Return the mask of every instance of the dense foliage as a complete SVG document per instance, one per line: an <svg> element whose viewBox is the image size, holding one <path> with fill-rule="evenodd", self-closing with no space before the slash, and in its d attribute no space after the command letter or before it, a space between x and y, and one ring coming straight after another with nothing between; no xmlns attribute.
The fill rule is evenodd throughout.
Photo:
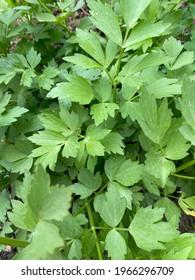
<svg viewBox="0 0 195 280"><path fill-rule="evenodd" d="M183 233L180 228L182 215L188 218L195 216L194 154L195 150L195 67L194 59L195 47L195 4L191 1L184 2L180 0L107 0L51 1L37 0L15 1L0 1L0 190L0 250L5 250L7 244L16 248L14 259L166 259L195 259L195 228Z"/></svg>

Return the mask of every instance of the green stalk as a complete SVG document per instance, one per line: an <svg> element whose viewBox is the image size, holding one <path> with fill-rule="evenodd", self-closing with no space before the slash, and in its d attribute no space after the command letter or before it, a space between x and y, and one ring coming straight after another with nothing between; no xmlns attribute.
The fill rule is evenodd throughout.
<svg viewBox="0 0 195 280"><path fill-rule="evenodd" d="M11 238L4 237L0 237L0 244L3 245L8 245L13 247L17 247L24 248L30 244L29 242L25 241L23 241Z"/></svg>
<svg viewBox="0 0 195 280"><path fill-rule="evenodd" d="M171 175L176 177L190 180L195 180L195 177L187 176L174 173L171 173Z"/></svg>
<svg viewBox="0 0 195 280"><path fill-rule="evenodd" d="M193 160L192 160L188 162L187 163L182 165L176 169L176 173L182 170L186 169L191 166L195 164L195 159Z"/></svg>
<svg viewBox="0 0 195 280"><path fill-rule="evenodd" d="M96 231L94 222L92 213L90 204L88 202L87 207L87 211L88 213L90 226L95 238L96 242L96 247L99 259L99 260L103 260L103 259L102 255L99 241Z"/></svg>

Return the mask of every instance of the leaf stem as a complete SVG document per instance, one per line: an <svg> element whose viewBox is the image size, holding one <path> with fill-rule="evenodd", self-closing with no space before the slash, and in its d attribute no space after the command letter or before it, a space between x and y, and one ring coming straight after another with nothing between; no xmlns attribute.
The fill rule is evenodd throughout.
<svg viewBox="0 0 195 280"><path fill-rule="evenodd" d="M171 175L176 177L190 180L195 180L195 177L188 176L174 173L171 173Z"/></svg>
<svg viewBox="0 0 195 280"><path fill-rule="evenodd" d="M23 241L11 238L4 237L0 237L0 244L4 245L8 245L14 247L19 247L24 248L30 244L29 242L25 241Z"/></svg>
<svg viewBox="0 0 195 280"><path fill-rule="evenodd" d="M191 166L195 164L195 159L193 160L192 160L182 165L176 169L176 173L182 170L186 169Z"/></svg>
<svg viewBox="0 0 195 280"><path fill-rule="evenodd" d="M94 235L96 242L96 247L99 259L99 260L103 260L103 259L102 255L99 241L96 231L94 222L92 213L90 203L87 203L87 211L88 213L90 226Z"/></svg>

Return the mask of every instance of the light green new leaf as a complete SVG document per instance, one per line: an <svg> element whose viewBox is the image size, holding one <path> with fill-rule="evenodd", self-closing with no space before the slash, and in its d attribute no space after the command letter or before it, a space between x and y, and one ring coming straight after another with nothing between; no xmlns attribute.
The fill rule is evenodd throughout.
<svg viewBox="0 0 195 280"><path fill-rule="evenodd" d="M93 120L94 118L95 123L97 126L105 120L107 120L110 115L113 119L115 115L115 110L119 109L119 106L115 103L110 103L106 102L108 103L100 103L92 105L91 109L91 113Z"/></svg>
<svg viewBox="0 0 195 280"><path fill-rule="evenodd" d="M138 247L142 249L150 252L150 251L159 249L163 250L167 247L162 243L170 242L180 234L174 227L172 227L170 223L160 221L163 217L164 209L160 208L156 208L152 209L153 207L149 206L145 208L140 208L136 213L129 227L129 232L133 237Z"/></svg>
<svg viewBox="0 0 195 280"><path fill-rule="evenodd" d="M77 65L82 68L87 69L102 69L102 66L90 58L82 54L77 53L75 54L73 55L75 56L68 56L63 58L63 60L70 62Z"/></svg>
<svg viewBox="0 0 195 280"><path fill-rule="evenodd" d="M138 162L134 162L130 159L128 160L127 160L123 163L121 165L117 171L115 175L115 180L125 186L132 186L140 180L141 180L141 175L143 171L143 165Z"/></svg>
<svg viewBox="0 0 195 280"><path fill-rule="evenodd" d="M112 9L110 5L106 4L105 5L100 1L87 0L87 3L90 9L90 10L92 17L91 19L94 25L104 33L109 38L115 43L120 46L122 45L122 36L117 15Z"/></svg>
<svg viewBox="0 0 195 280"><path fill-rule="evenodd" d="M134 27L141 15L152 1L153 0L143 0L139 1L135 0L125 0L121 1L121 8L123 17L126 24L127 30L128 30Z"/></svg>
<svg viewBox="0 0 195 280"><path fill-rule="evenodd" d="M105 137L101 142L105 148L105 150L108 154L112 154L111 153L123 155L124 153L124 149L123 149L125 146L122 140L123 140L123 138L119 133L115 132L111 132L106 136Z"/></svg>
<svg viewBox="0 0 195 280"><path fill-rule="evenodd" d="M14 257L15 260L44 260L48 259L48 254L53 254L55 250L64 246L64 241L62 237L60 236L59 229L55 225L50 223L46 221L39 221L35 230L31 244L22 250L17 254Z"/></svg>
<svg viewBox="0 0 195 280"><path fill-rule="evenodd" d="M26 58L31 68L33 68L33 69L40 63L41 59L41 55L36 52L33 47L27 52L26 57Z"/></svg>
<svg viewBox="0 0 195 280"><path fill-rule="evenodd" d="M93 124L92 124L88 126L86 130L86 138L85 140L86 142L90 140L90 139L95 140L101 140L111 132L111 130L106 129L101 126L102 125L98 126L97 126Z"/></svg>
<svg viewBox="0 0 195 280"><path fill-rule="evenodd" d="M100 64L97 64L96 62L97 65L102 64L100 65L104 65L105 63L105 58L103 50L101 45L100 40L97 34L98 33L92 32L94 31L88 32L87 30L77 29L76 31L76 35L78 40L79 46L84 50Z"/></svg>
<svg viewBox="0 0 195 280"><path fill-rule="evenodd" d="M123 217L126 207L126 200L125 198L121 198L119 193L114 186L110 185L105 193L95 197L94 204L95 211L99 212L99 213L101 217L108 225L112 227L116 227L119 224Z"/></svg>
<svg viewBox="0 0 195 280"><path fill-rule="evenodd" d="M191 145L186 143L186 139L185 138L181 133L180 131L175 131L170 137L167 142L168 142L166 148L164 149L165 157L172 160L179 160L184 158L189 154L186 152L190 149Z"/></svg>
<svg viewBox="0 0 195 280"><path fill-rule="evenodd" d="M65 142L65 143L64 147L62 151L62 156L67 157L65 158L73 157L75 158L77 156L79 148L79 145L78 140L76 136L70 136Z"/></svg>
<svg viewBox="0 0 195 280"><path fill-rule="evenodd" d="M86 143L86 147L88 154L94 157L95 156L104 156L105 151L105 147L99 142L101 141L93 140L88 140Z"/></svg>
<svg viewBox="0 0 195 280"><path fill-rule="evenodd" d="M181 52L183 48L183 47L180 41L175 38L171 36L167 39L165 41L163 45L163 48L166 54L169 58L169 65L172 67L173 64Z"/></svg>
<svg viewBox="0 0 195 280"><path fill-rule="evenodd" d="M2 113L4 114L0 114L0 127L3 126L7 126L16 121L18 120L16 119L25 113L28 112L28 109L22 107L16 106L15 107L7 109L7 110Z"/></svg>
<svg viewBox="0 0 195 280"><path fill-rule="evenodd" d="M36 134L31 135L33 136L28 137L29 140L37 145L47 146L48 145L59 145L65 143L66 139L67 138L60 133L56 131L48 130L42 130L44 131L40 131ZM69 134L71 134L71 133L68 129ZM55 124L55 118L54 120L54 126ZM59 125L60 127L60 123L59 121ZM68 134L67 136L69 136ZM54 128L55 130L55 127Z"/></svg>
<svg viewBox="0 0 195 280"><path fill-rule="evenodd" d="M127 253L127 247L126 243L124 239L119 232L118 232L114 229L113 229L109 231L106 237L105 242L106 243L105 248L108 252L108 256L111 257L111 260L124 260Z"/></svg>
<svg viewBox="0 0 195 280"><path fill-rule="evenodd" d="M40 219L62 221L65 216L69 215L69 210L71 206L71 202L72 188L63 186L55 186L50 188L49 192L42 204L42 206L39 213Z"/></svg>
<svg viewBox="0 0 195 280"><path fill-rule="evenodd" d="M173 162L168 160L165 158L159 153L153 153L151 152L146 154L145 169L148 173L154 176L155 178L160 180L161 186L163 188L164 188L167 181L169 175L173 172L175 172L175 166Z"/></svg>
<svg viewBox="0 0 195 280"><path fill-rule="evenodd" d="M37 20L41 22L56 22L57 20L55 16L49 13L37 13L36 16Z"/></svg>
<svg viewBox="0 0 195 280"><path fill-rule="evenodd" d="M36 165L41 164L45 169L48 165L51 170L55 170L54 169L57 161L59 150L60 152L61 146L54 144L56 145L45 145L34 149L31 154L30 157L38 157L38 158L35 162Z"/></svg>
<svg viewBox="0 0 195 280"><path fill-rule="evenodd" d="M24 85L25 86L30 87L33 81L33 77L36 77L36 75L33 69L32 68L28 68L30 69L25 70L22 75L20 85Z"/></svg>
<svg viewBox="0 0 195 280"><path fill-rule="evenodd" d="M142 42L147 39L150 38L156 37L162 35L167 29L170 25L169 23L165 23L162 21L155 22L151 21L147 20L149 21L142 21L135 26L130 35L124 44L123 48L131 49L138 43Z"/></svg>
<svg viewBox="0 0 195 280"><path fill-rule="evenodd" d="M92 101L93 97L93 89L87 80L82 77L74 75L68 75L67 78L69 82L64 82L57 84L57 86L52 89L47 95L47 97L63 99L66 99L71 101L80 103L82 105L88 104Z"/></svg>
<svg viewBox="0 0 195 280"><path fill-rule="evenodd" d="M105 63L104 68L108 68L109 66L115 58L117 54L118 50L118 48L116 44L111 40L109 39L106 45L105 53L106 59Z"/></svg>

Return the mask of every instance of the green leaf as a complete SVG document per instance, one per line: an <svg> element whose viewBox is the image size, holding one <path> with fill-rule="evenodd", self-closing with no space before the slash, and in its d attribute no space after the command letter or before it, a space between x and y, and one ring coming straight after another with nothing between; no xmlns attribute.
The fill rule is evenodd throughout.
<svg viewBox="0 0 195 280"><path fill-rule="evenodd" d="M192 261L195 257L195 237L193 233L183 233L185 234L180 234L178 237L171 242L166 244L167 250L166 250L168 253L164 255L164 259L168 259L170 260L174 259L179 260L179 259L183 260L188 259L192 259Z"/></svg>
<svg viewBox="0 0 195 280"><path fill-rule="evenodd" d="M37 220L37 221L41 218L40 215L43 203L49 193L50 185L50 180L49 176L44 169L40 166L38 166L38 168L35 174L33 175L32 175L30 183L30 190L28 196L28 204Z"/></svg>
<svg viewBox="0 0 195 280"><path fill-rule="evenodd" d="M115 115L115 110L119 109L119 106L117 104L113 103L100 103L92 105L91 109L91 113L93 120L94 118L95 123L97 126L105 120L107 120L110 115L113 119Z"/></svg>
<svg viewBox="0 0 195 280"><path fill-rule="evenodd" d="M76 157L78 153L79 147L79 145L78 140L76 136L70 136L66 141L64 147L62 151L62 156L66 157L67 158L72 157Z"/></svg>
<svg viewBox="0 0 195 280"><path fill-rule="evenodd" d="M181 93L181 85L179 85L177 79L173 79L161 78L157 80L156 80L149 84L146 88L149 93L150 91L150 94L154 95L154 97L159 99L162 98L168 97L172 97L175 95L180 95Z"/></svg>
<svg viewBox="0 0 195 280"><path fill-rule="evenodd" d="M176 238L180 233L173 227L169 223L160 221L163 217L164 209L160 208L156 208L152 209L153 207L149 206L145 208L140 208L136 213L129 227L129 232L133 237L138 247L149 252L153 250L161 249L162 250L166 248L163 243L169 242Z"/></svg>
<svg viewBox="0 0 195 280"><path fill-rule="evenodd" d="M124 260L127 253L127 247L126 243L124 239L121 235L122 234L118 233L115 229L113 229L108 232L108 233L105 240L106 245L105 248L108 252L108 256L111 257L111 260Z"/></svg>
<svg viewBox="0 0 195 280"><path fill-rule="evenodd" d="M163 35L170 25L170 23L165 23L162 21L155 22L151 21L147 20L149 21L142 21L137 24L133 29L130 35L124 44L123 48L127 48L127 50L135 48L134 47L135 44L140 43L149 38L157 37L161 35Z"/></svg>
<svg viewBox="0 0 195 280"><path fill-rule="evenodd" d="M127 30L128 30L134 27L136 24L141 15L152 1L153 0L142 0L138 2L137 0L123 0L121 3L121 8L123 17L126 24L126 26Z"/></svg>
<svg viewBox="0 0 195 280"><path fill-rule="evenodd" d="M138 122L140 125L145 135L151 140L155 143L160 144L166 132L170 126L171 124L171 117L172 113L170 109L168 109L168 103L166 99L163 100L159 108L157 108L157 104L155 99L151 94L150 96L147 92L143 92L139 102L142 110L143 117L138 117Z"/></svg>
<svg viewBox="0 0 195 280"><path fill-rule="evenodd" d="M123 138L119 133L115 132L112 132L105 136L103 140L101 140L101 142L105 148L105 151L109 154L113 153L114 154L118 154L123 155L124 153L124 149L123 149L125 146L122 140L123 140Z"/></svg>
<svg viewBox="0 0 195 280"><path fill-rule="evenodd" d="M26 205L20 201L16 200L12 200L12 208L13 206L12 212L8 212L8 216L10 221L17 227L21 229L23 229L32 232L35 230L36 224L36 217L34 217L33 213L28 205Z"/></svg>
<svg viewBox="0 0 195 280"><path fill-rule="evenodd" d="M116 182L109 182L109 186L113 186L119 193L121 198L125 198L126 199L127 207L130 210L132 210L133 194L133 193L130 188L125 187L120 184Z"/></svg>
<svg viewBox="0 0 195 280"><path fill-rule="evenodd" d="M87 69L102 69L102 66L90 58L82 54L77 53L75 54L73 55L75 56L68 56L63 58L63 60L70 62L77 65L82 68Z"/></svg>
<svg viewBox="0 0 195 280"><path fill-rule="evenodd" d="M117 171L115 175L115 180L125 186L131 186L138 182L140 179L141 181L141 175L143 171L143 165L139 164L139 162L134 162L130 159L128 160L127 160L123 163L121 165Z"/></svg>
<svg viewBox="0 0 195 280"><path fill-rule="evenodd" d="M30 69L25 70L22 75L21 79L21 83L20 84L25 86L30 87L33 81L33 78L37 76L36 75L33 69L30 68Z"/></svg>
<svg viewBox="0 0 195 280"><path fill-rule="evenodd" d="M44 88L42 89L50 90L53 84L54 84L54 79L52 78L55 78L58 74L58 70L56 68L49 66L45 68L44 67L43 73L39 76L37 78L38 83L39 87Z"/></svg>
<svg viewBox="0 0 195 280"><path fill-rule="evenodd" d="M191 145L186 143L186 140L180 131L175 131L170 137L167 141L168 142L166 147L164 150L164 151L166 158L173 160L179 160L184 158L188 155L187 151L190 149Z"/></svg>
<svg viewBox="0 0 195 280"><path fill-rule="evenodd" d="M10 207L10 202L9 197L5 192L1 192L0 195L0 222L5 223L6 215L7 211Z"/></svg>
<svg viewBox="0 0 195 280"><path fill-rule="evenodd" d="M74 191L76 194L81 196L81 199L87 198L88 197L94 192L98 189L99 189L102 183L102 179L100 174L99 172L94 175L93 174L92 172L87 169L83 168L79 173L78 178L79 183L75 183L73 186L74 186Z"/></svg>
<svg viewBox="0 0 195 280"><path fill-rule="evenodd" d="M0 94L0 127L1 127L9 125L17 120L18 116L19 117L26 112L28 112L28 109L21 107L17 106L10 108L7 109L6 107L8 104L10 100L11 96L10 96L6 93L7 94L3 94L1 91Z"/></svg>
<svg viewBox="0 0 195 280"><path fill-rule="evenodd" d="M37 165L41 164L45 169L48 165L51 170L55 170L54 169L57 161L59 150L60 152L61 146L51 145L45 145L34 149L31 154L30 157L38 157L38 158L35 163Z"/></svg>
<svg viewBox="0 0 195 280"><path fill-rule="evenodd" d="M180 220L181 212L180 208L171 200L167 197L162 197L164 198L160 198L155 204L155 207L162 208L166 209L165 210L164 215L165 213L166 220L176 228L178 228ZM173 217L175 217L174 221L173 222Z"/></svg>
<svg viewBox="0 0 195 280"><path fill-rule="evenodd" d="M55 186L50 188L49 192L45 198L42 204L42 206L39 215L41 219L47 220L51 220L62 221L65 216L69 215L69 210L71 206L71 200L72 190L70 187L66 187L61 185L62 186Z"/></svg>
<svg viewBox="0 0 195 280"><path fill-rule="evenodd" d="M94 206L95 210L99 213L101 217L108 225L112 227L116 227L119 224L123 217L126 207L126 199L120 197L119 193L113 185L109 186L106 193L100 196L97 196L94 201Z"/></svg>
<svg viewBox="0 0 195 280"><path fill-rule="evenodd" d="M36 52L38 51L35 51L33 47L27 52L26 57L26 58L31 68L33 68L33 69L40 63L41 59L41 55Z"/></svg>
<svg viewBox="0 0 195 280"><path fill-rule="evenodd" d="M91 139L94 140L101 140L105 138L105 136L109 134L111 130L106 129L101 126L97 126L93 124L92 124L88 126L86 130L86 142Z"/></svg>
<svg viewBox="0 0 195 280"><path fill-rule="evenodd" d="M52 89L47 95L47 97L55 98L57 97L60 99L66 99L74 102L78 102L80 104L85 105L83 104L88 104L92 101L93 97L93 88L92 88L87 80L79 76L74 75L68 75L67 80L68 78L69 82L64 82L57 84L57 86Z"/></svg>
<svg viewBox="0 0 195 280"><path fill-rule="evenodd" d="M191 127L195 130L195 113L194 115L195 109L194 91L195 89L195 81L189 81L191 80L187 77L186 76L183 83L182 92L182 98L179 99L179 102L181 107L181 111L184 118Z"/></svg>
<svg viewBox="0 0 195 280"><path fill-rule="evenodd" d="M62 237L66 240L77 238L79 236L83 233L83 229L76 219L76 217L69 214L70 215L65 216L65 217L62 224L61 222L59 226L61 233Z"/></svg>
<svg viewBox="0 0 195 280"><path fill-rule="evenodd" d="M76 239L72 242L68 256L68 259L71 260L78 260L82 259L82 244L80 240L78 239Z"/></svg>
<svg viewBox="0 0 195 280"><path fill-rule="evenodd" d="M91 31L90 34L88 31L79 29L77 27L76 31L76 35L78 40L79 46L83 49L92 57L96 60L99 64L104 65L105 63L105 58L103 50L101 45L100 40L98 36L95 32Z"/></svg>
<svg viewBox="0 0 195 280"><path fill-rule="evenodd" d="M55 22L57 21L56 17L52 14L48 13L37 13L36 16L37 20L41 22Z"/></svg>
<svg viewBox="0 0 195 280"><path fill-rule="evenodd" d="M103 156L105 152L105 147L99 142L101 141L93 140L89 140L87 141L86 142L86 146L88 154L92 156Z"/></svg>
<svg viewBox="0 0 195 280"><path fill-rule="evenodd" d="M183 135L185 138L186 139L192 143L192 145L195 145L195 131L189 124L185 124L181 126L179 130L180 130L180 131Z"/></svg>
<svg viewBox="0 0 195 280"><path fill-rule="evenodd" d="M162 187L164 188L167 181L169 175L173 172L175 172L175 166L173 162L168 160L165 158L159 153L153 153L151 152L146 154L145 169L148 173L154 176L155 178L160 180L161 186Z"/></svg>
<svg viewBox="0 0 195 280"><path fill-rule="evenodd" d="M94 25L104 33L109 38L115 43L120 46L122 45L122 35L119 24L117 15L112 9L110 5L106 4L105 5L101 2L99 0L95 2L96 1L91 0L87 0L87 3L90 9L90 14L91 12L92 17L91 19Z"/></svg>
<svg viewBox="0 0 195 280"><path fill-rule="evenodd" d="M49 222L45 221L39 221L35 230L31 244L18 253L14 258L16 260L44 260L48 259L48 254L53 254L55 250L64 246L64 241L60 235L57 227Z"/></svg>
<svg viewBox="0 0 195 280"><path fill-rule="evenodd" d="M106 78L102 77L100 78L96 81L95 81L93 85L94 87L95 92L98 96L98 101L100 98L101 102L105 102L109 101L110 98L112 93L112 86L111 84Z"/></svg>
<svg viewBox="0 0 195 280"><path fill-rule="evenodd" d="M105 172L107 176L110 181L114 181L116 176L116 174L121 165L125 162L125 157L117 155L115 156L111 156L107 161L106 159L104 170L105 168Z"/></svg>

